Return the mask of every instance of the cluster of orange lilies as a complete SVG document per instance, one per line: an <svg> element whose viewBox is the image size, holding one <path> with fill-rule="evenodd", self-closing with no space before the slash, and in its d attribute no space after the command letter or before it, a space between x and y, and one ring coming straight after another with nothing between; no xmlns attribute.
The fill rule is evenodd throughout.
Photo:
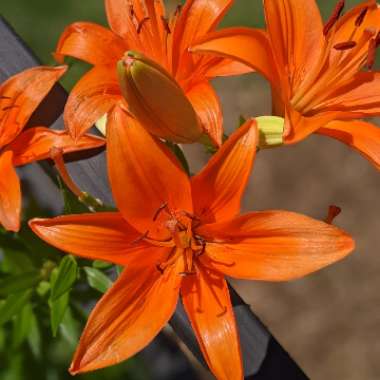
<svg viewBox="0 0 380 380"><path fill-rule="evenodd" d="M324 25L315 0L264 0L266 30L239 27L220 30L215 28L232 4L233 0L188 0L168 17L162 0L104 0L110 29L90 22L78 22L67 27L58 42L55 57L61 64L68 55L93 65L71 91L64 111L65 131L55 131L42 126L23 130L34 110L66 70L65 66L32 68L11 78L0 86L0 222L6 230L17 231L20 225L21 191L15 167L50 157L58 151L63 153L106 145L109 179L118 211L61 216L49 219L33 219L28 224L40 238L66 252L86 258L103 260L125 267L121 275L92 311L70 368L72 374L98 369L125 360L146 346L171 318L180 295L209 369L219 379L243 379L243 368L238 334L225 277L272 281L283 281L299 278L341 259L353 250L355 244L349 235L332 224L333 215L325 222L291 212L275 210L240 214L240 204L258 148L296 143L313 133L328 135L352 146L380 169L380 129L358 118L380 115L380 73L373 70L376 49L380 42L380 10L375 0L369 0L344 13L344 1L339 1L331 17ZM270 81L273 98L273 115L249 119L223 142L222 112L219 100L209 81L216 76L236 75L256 71ZM190 177L165 141L176 143L212 143L216 151L202 171ZM86 134L95 123L104 127L105 139Z"/></svg>

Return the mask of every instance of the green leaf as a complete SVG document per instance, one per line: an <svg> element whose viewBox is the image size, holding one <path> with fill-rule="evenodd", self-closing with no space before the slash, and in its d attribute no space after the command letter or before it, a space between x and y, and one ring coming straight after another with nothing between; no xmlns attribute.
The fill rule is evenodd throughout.
<svg viewBox="0 0 380 380"><path fill-rule="evenodd" d="M99 270L95 268L87 267L83 268L86 274L88 283L92 288L104 293L112 286L112 282L104 273Z"/></svg>
<svg viewBox="0 0 380 380"><path fill-rule="evenodd" d="M40 280L41 280L41 276L39 271L33 271L31 272L25 273L13 276L10 276L1 280L0 281L0 297L5 297L12 294L29 289L37 285Z"/></svg>
<svg viewBox="0 0 380 380"><path fill-rule="evenodd" d="M74 257L70 255L63 257L60 263L58 269L57 276L51 288L51 293L50 297L51 301L54 301L61 297L64 294L71 290L72 286L76 280L77 276L77 270L78 266L76 261Z"/></svg>
<svg viewBox="0 0 380 380"><path fill-rule="evenodd" d="M65 314L65 315L60 326L60 330L63 338L69 343L73 350L76 346L78 342L80 333L80 323L76 320L74 318L70 308L69 308Z"/></svg>
<svg viewBox="0 0 380 380"><path fill-rule="evenodd" d="M186 173L190 176L190 168L187 160L182 149L181 149L179 145L169 141L166 141L165 143L177 157Z"/></svg>
<svg viewBox="0 0 380 380"><path fill-rule="evenodd" d="M49 299L50 313L50 320L53 337L56 337L59 327L63 319L68 307L69 299L69 292L67 292L57 299L53 301L53 300ZM55 268L51 274L51 278L50 282L52 288L54 288L56 281L58 277L58 268Z"/></svg>
<svg viewBox="0 0 380 380"><path fill-rule="evenodd" d="M107 269L111 267L112 267L113 264L111 263L99 260L94 260L92 264L93 268L100 269Z"/></svg>
<svg viewBox="0 0 380 380"><path fill-rule="evenodd" d="M15 316L13 327L13 333L12 344L14 348L19 347L24 341L27 337L30 332L32 325L32 319L33 313L31 304L27 303L23 308L20 313Z"/></svg>
<svg viewBox="0 0 380 380"><path fill-rule="evenodd" d="M7 245L2 245L2 250L4 257L3 263L4 265L3 270L9 273L16 274L24 273L25 272L32 271L36 268L30 258L30 255L24 251L26 248L15 249L11 248Z"/></svg>
<svg viewBox="0 0 380 380"><path fill-rule="evenodd" d="M28 291L11 295L5 300L0 302L0 326L8 321L15 315L19 313L28 302L32 293L29 289Z"/></svg>
<svg viewBox="0 0 380 380"><path fill-rule="evenodd" d="M31 350L35 358L40 359L42 355L41 354L42 346L41 333L37 319L35 315L32 310L32 312L30 316L30 326L29 333L27 337L27 340Z"/></svg>

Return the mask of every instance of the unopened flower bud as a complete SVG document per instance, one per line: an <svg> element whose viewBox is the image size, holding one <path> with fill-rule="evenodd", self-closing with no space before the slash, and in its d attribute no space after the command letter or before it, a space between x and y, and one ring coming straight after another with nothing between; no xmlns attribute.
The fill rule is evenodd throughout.
<svg viewBox="0 0 380 380"><path fill-rule="evenodd" d="M276 116L261 116L255 118L258 127L259 133L259 148L263 149L278 146L283 144L283 137L285 121L283 118Z"/></svg>
<svg viewBox="0 0 380 380"><path fill-rule="evenodd" d="M139 53L128 51L122 60L118 62L118 74L122 92L128 104L129 110L140 123L151 133L159 137L178 143L192 143L198 141L201 136L203 131L197 116L191 104L182 89L169 73L161 66Z"/></svg>

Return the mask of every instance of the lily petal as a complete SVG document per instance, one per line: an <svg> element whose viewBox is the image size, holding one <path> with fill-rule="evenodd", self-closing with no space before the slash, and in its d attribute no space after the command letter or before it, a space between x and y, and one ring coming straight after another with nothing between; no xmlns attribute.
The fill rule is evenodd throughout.
<svg viewBox="0 0 380 380"><path fill-rule="evenodd" d="M226 143L224 143L220 150L211 158L205 168L191 179L191 184L195 213L202 221L202 223L209 223L229 219L239 214L241 198L246 186L252 167L255 156L258 139L258 133L255 120L251 119L230 136Z"/></svg>
<svg viewBox="0 0 380 380"><path fill-rule="evenodd" d="M206 247L206 255L202 256L203 263L229 276L239 278L272 281L283 281L296 279L318 270L343 258L354 249L354 241L350 236L340 229L332 225L295 213L277 210L250 213L229 221L201 226L196 232L208 241Z"/></svg>
<svg viewBox="0 0 380 380"><path fill-rule="evenodd" d="M376 71L377 72L360 72L355 74L345 85L330 93L326 101L320 103L318 106L314 107L316 112L319 110L324 111L340 111L347 115L357 117L376 116L380 115L380 94L378 90L380 85L380 72Z"/></svg>
<svg viewBox="0 0 380 380"><path fill-rule="evenodd" d="M189 276L184 279L182 284L181 291L184 306L196 335L204 357L208 365L215 377L219 380L239 380L243 379L243 370L239 339L238 333L232 308L229 295L229 291L225 280L221 275L214 272L207 273L206 270L202 270L195 276Z"/></svg>
<svg viewBox="0 0 380 380"><path fill-rule="evenodd" d="M191 52L207 53L231 59L239 62L250 67L255 70L261 73L277 88L279 85L279 76L276 67L267 33L259 29L243 28L229 28L211 33L197 40L191 48Z"/></svg>
<svg viewBox="0 0 380 380"><path fill-rule="evenodd" d="M122 97L116 75L116 68L111 68L108 66L96 66L83 76L80 81L76 84L71 92L65 107L64 114L64 118L65 124L73 138L77 139L93 126L93 124L111 109L118 101L122 101Z"/></svg>
<svg viewBox="0 0 380 380"><path fill-rule="evenodd" d="M143 234L149 229L149 237L158 236L161 226L154 218L159 209L166 203L170 210L185 210L192 213L191 191L189 179L180 166L175 157L164 144L151 135L134 119L118 106L109 116L107 128L107 151L108 171L114 198L118 207L127 221ZM160 216L166 216L165 221L167 217L164 211ZM164 218L158 218L159 222Z"/></svg>
<svg viewBox="0 0 380 380"><path fill-rule="evenodd" d="M223 118L220 101L211 85L207 82L202 82L190 88L190 90L186 92L186 94L199 118L202 126L204 130L216 146L221 146L223 133Z"/></svg>
<svg viewBox="0 0 380 380"><path fill-rule="evenodd" d="M323 25L320 13L315 0L286 0L280 1L264 0L264 6L266 23L270 40L279 72L288 78L290 85L296 87L299 82L302 81L305 70L309 70L318 60L321 50L324 45Z"/></svg>
<svg viewBox="0 0 380 380"><path fill-rule="evenodd" d="M322 128L316 131L316 133L332 137L342 142L355 149L367 159L380 171L380 128L367 122L356 120L351 121L332 121Z"/></svg>
<svg viewBox="0 0 380 380"><path fill-rule="evenodd" d="M176 265L169 266L162 275L154 265L136 268L132 266L125 268L121 275L114 285L102 298L97 304L90 316L81 338L70 369L71 374L89 371L116 364L127 359L145 347L155 337L168 321L174 312L177 302L181 277L179 273L183 267L178 259Z"/></svg>
<svg viewBox="0 0 380 380"><path fill-rule="evenodd" d="M285 112L286 116L285 121L284 144L293 144L299 142L307 137L331 121L338 118L343 113L338 111L334 111L326 112L312 116L305 117L294 109L288 108Z"/></svg>
<svg viewBox="0 0 380 380"><path fill-rule="evenodd" d="M140 254L140 260L143 260L145 250L151 247L145 242L134 243L141 235L125 221L120 213L116 212L100 212L102 213L83 214L62 216L49 219L32 219L29 223L30 228L43 240L61 250L89 259L97 259L110 262L121 265L128 265L136 254Z"/></svg>
<svg viewBox="0 0 380 380"><path fill-rule="evenodd" d="M209 69L206 72L206 76L211 79L218 76L232 76L245 74L254 72L255 70L248 66L239 62L230 59L224 58L219 60L221 61L216 64L210 65Z"/></svg>
<svg viewBox="0 0 380 380"><path fill-rule="evenodd" d="M46 159L50 157L50 151L53 147L61 149L64 154L77 151L95 148L103 146L105 143L105 139L88 134L81 137L76 141L69 135L67 131L58 131L43 127L37 127L28 129L15 138L7 147L7 150L11 150L13 153L13 164L16 166L24 165L34 161Z"/></svg>
<svg viewBox="0 0 380 380"><path fill-rule="evenodd" d="M13 156L12 152L6 151L0 154L0 224L7 230L18 232L20 226L21 196L20 181L15 170L12 162Z"/></svg>
<svg viewBox="0 0 380 380"><path fill-rule="evenodd" d="M0 148L12 141L21 131L24 127L32 114L44 98L49 92L53 86L66 71L66 66L54 67L41 66L29 69L19 73L11 77L0 86Z"/></svg>
<svg viewBox="0 0 380 380"><path fill-rule="evenodd" d="M108 29L98 24L87 22L77 22L68 26L61 35L54 55L57 61L62 63L65 56L70 56L84 61L94 65L114 64L121 58L127 47L123 39Z"/></svg>

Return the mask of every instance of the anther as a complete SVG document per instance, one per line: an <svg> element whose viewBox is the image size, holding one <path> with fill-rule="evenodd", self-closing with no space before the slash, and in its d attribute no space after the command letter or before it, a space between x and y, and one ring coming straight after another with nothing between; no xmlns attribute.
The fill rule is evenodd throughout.
<svg viewBox="0 0 380 380"><path fill-rule="evenodd" d="M371 39L369 42L369 44L367 56L367 61L366 65L368 70L372 70L373 67L375 63L376 57L376 49L379 43L378 39L378 35L377 34L376 38Z"/></svg>
<svg viewBox="0 0 380 380"><path fill-rule="evenodd" d="M164 270L165 269L161 268L160 264L158 264L157 263L156 268L160 273L162 276L164 274Z"/></svg>
<svg viewBox="0 0 380 380"><path fill-rule="evenodd" d="M345 4L345 0L339 0L337 4L333 11L333 12L328 20L324 26L323 31L324 35L326 36L337 21L341 15L343 11Z"/></svg>
<svg viewBox="0 0 380 380"><path fill-rule="evenodd" d="M364 7L366 8L363 8L358 16L355 21L355 25L356 27L360 27L363 22L368 10L368 7Z"/></svg>
<svg viewBox="0 0 380 380"><path fill-rule="evenodd" d="M335 48L333 49L340 51L348 50L354 48L357 44L357 42L355 41L346 41L344 42L338 43L332 47Z"/></svg>
<svg viewBox="0 0 380 380"><path fill-rule="evenodd" d="M341 212L342 211L340 207L334 205L330 205L332 206L329 206L327 217L326 216L325 222L328 224L332 224L334 220Z"/></svg>
<svg viewBox="0 0 380 380"><path fill-rule="evenodd" d="M180 4L178 4L175 10L174 15L176 16L180 14L182 9L182 5Z"/></svg>
<svg viewBox="0 0 380 380"><path fill-rule="evenodd" d="M4 95L0 95L0 99L10 99L12 98Z"/></svg>
<svg viewBox="0 0 380 380"><path fill-rule="evenodd" d="M164 27L167 33L168 34L172 33L171 32L167 19L163 16L161 14L161 19Z"/></svg>
<svg viewBox="0 0 380 380"><path fill-rule="evenodd" d="M140 33L142 29L142 28L146 22L150 19L149 17L145 17L138 23L137 30L137 34L141 34Z"/></svg>
<svg viewBox="0 0 380 380"><path fill-rule="evenodd" d="M153 217L153 221L156 221L162 211L165 210L168 212L168 204L169 203L165 202L163 204L159 206L159 207L155 213Z"/></svg>

